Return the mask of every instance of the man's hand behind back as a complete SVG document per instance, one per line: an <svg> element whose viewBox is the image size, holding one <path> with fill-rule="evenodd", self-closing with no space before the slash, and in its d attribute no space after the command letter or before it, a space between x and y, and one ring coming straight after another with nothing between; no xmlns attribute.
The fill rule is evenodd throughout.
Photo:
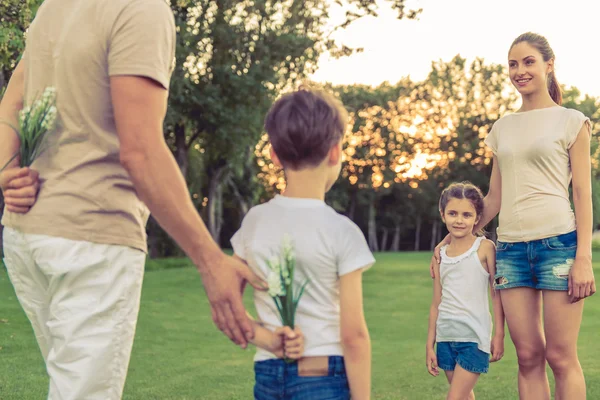
<svg viewBox="0 0 600 400"><path fill-rule="evenodd" d="M37 194L39 189L39 176L38 172L26 167L24 168L8 168L0 172L0 188L2 191L7 211L17 213L27 213L34 204L37 198Z"/></svg>

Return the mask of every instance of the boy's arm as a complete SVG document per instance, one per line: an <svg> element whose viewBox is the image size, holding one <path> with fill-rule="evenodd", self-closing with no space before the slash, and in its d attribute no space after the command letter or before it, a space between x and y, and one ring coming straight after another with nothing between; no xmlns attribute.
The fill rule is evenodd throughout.
<svg viewBox="0 0 600 400"><path fill-rule="evenodd" d="M495 245L490 240L485 240L483 244L485 247L485 252L486 264L490 278L490 293L492 300L492 304L494 323L493 323L495 332L492 339L492 362L500 360L503 356L504 350L505 326L505 317L500 294L494 289L494 282L496 270L496 252Z"/></svg>
<svg viewBox="0 0 600 400"><path fill-rule="evenodd" d="M251 323L254 330L254 337L249 341L253 345L268 351L279 358L288 357L294 359L298 359L303 355L304 345L304 339L302 333L298 327L294 330L288 327L279 328L274 332L264 327L262 323L256 320L247 312L247 316ZM241 262L249 268L245 260L234 253L233 258ZM247 282L243 282L241 289L242 298Z"/></svg>
<svg viewBox="0 0 600 400"><path fill-rule="evenodd" d="M434 348L436 341L436 326L438 315L438 308L441 301L442 290L439 264L435 263L434 267L433 288L433 293L429 316L429 322L426 346L426 362L428 370L431 375L436 376L439 374L437 363L437 359Z"/></svg>
<svg viewBox="0 0 600 400"><path fill-rule="evenodd" d="M352 398L358 400L370 400L371 384L371 347L369 334L363 311L362 276L362 269L342 275L340 281L341 337L345 364Z"/></svg>
<svg viewBox="0 0 600 400"><path fill-rule="evenodd" d="M252 344L257 347L261 348L268 351L273 354L278 358L283 358L284 354L282 338L266 328L259 322L253 319L249 313L248 318L250 319L252 324L254 328L255 336L250 342Z"/></svg>
<svg viewBox="0 0 600 400"><path fill-rule="evenodd" d="M302 333L298 327L294 330L287 326L278 328L273 332L266 328L259 322L255 320L248 314L255 331L255 336L249 343L268 351L273 354L278 358L282 358L286 357L297 360L303 356L304 348L304 339Z"/></svg>

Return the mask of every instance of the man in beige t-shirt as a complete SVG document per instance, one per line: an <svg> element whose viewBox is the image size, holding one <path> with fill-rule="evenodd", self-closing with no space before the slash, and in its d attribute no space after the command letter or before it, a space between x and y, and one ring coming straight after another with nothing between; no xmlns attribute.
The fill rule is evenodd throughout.
<svg viewBox="0 0 600 400"><path fill-rule="evenodd" d="M197 266L213 310L213 321L235 342L244 348L253 334L237 289L244 279L256 286L263 285L244 265L223 253L211 238L190 199L184 180L165 142L162 129L175 51L175 24L170 8L163 0L45 0L29 29L25 52L0 106L0 115L14 119L14 111L29 103L47 87L53 86L57 92L58 126L49 136L49 149L36 160L31 169L19 169L14 165L0 176L0 185L8 202L3 220L5 264L19 300L32 324L50 376L49 399L119 399L122 394L137 320L146 249L145 227L150 210L161 225L177 242ZM6 162L18 149L17 137L5 126L0 128L0 164ZM31 204L39 184L37 202Z"/></svg>

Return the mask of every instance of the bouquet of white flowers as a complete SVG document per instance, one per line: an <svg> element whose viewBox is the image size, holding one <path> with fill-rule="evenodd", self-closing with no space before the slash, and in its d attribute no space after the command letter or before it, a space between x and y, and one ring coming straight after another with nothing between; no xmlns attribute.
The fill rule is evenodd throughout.
<svg viewBox="0 0 600 400"><path fill-rule="evenodd" d="M298 288L294 288L294 277L296 262L294 250L290 237L286 234L283 238L282 248L282 252L277 258L276 256L267 261L270 271L267 279L269 295L273 298L278 311L283 326L288 326L293 330L295 327L295 316L298 304L308 283L308 279ZM286 362L291 363L293 360L286 358Z"/></svg>
<svg viewBox="0 0 600 400"><path fill-rule="evenodd" d="M20 147L18 152L4 165L0 171L4 170L18 155L20 157L20 167L31 166L35 159L48 148L44 146L46 134L54 129L56 120L57 110L55 105L56 97L56 90L52 87L47 87L40 99L34 101L32 105L24 107L20 112L18 118L18 127L10 125L18 136L20 140Z"/></svg>

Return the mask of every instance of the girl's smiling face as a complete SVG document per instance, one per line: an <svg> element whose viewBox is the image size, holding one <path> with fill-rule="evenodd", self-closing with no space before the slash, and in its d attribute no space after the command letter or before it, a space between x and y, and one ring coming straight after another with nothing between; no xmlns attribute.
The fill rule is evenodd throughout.
<svg viewBox="0 0 600 400"><path fill-rule="evenodd" d="M465 198L461 199L455 198L450 198L442 214L442 218L448 230L452 237L461 238L471 234L475 225L477 224L480 218L473 204L470 200Z"/></svg>

